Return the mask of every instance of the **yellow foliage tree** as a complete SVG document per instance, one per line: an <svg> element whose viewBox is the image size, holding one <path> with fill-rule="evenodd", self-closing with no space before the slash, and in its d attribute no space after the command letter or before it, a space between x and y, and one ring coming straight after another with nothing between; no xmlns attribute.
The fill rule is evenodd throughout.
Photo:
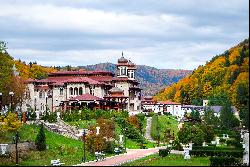
<svg viewBox="0 0 250 167"><path fill-rule="evenodd" d="M18 120L17 114L9 112L5 118L4 117L3 122L1 122L0 128L2 132L11 131L11 132L15 131L22 125L21 121Z"/></svg>

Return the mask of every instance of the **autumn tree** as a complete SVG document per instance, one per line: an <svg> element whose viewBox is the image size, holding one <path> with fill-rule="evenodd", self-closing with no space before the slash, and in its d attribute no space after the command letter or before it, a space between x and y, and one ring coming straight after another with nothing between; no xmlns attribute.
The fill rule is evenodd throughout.
<svg viewBox="0 0 250 167"><path fill-rule="evenodd" d="M0 120L1 121L2 119L3 123L2 121L0 125L0 131L2 131L1 133L8 131L13 132L17 130L17 129L21 127L22 124L20 120L18 120L17 114L9 112L8 113L8 114Z"/></svg>

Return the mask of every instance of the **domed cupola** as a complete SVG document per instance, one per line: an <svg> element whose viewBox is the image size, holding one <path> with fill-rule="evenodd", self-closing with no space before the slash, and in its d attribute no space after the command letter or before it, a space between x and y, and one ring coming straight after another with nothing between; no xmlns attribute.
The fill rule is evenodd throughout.
<svg viewBox="0 0 250 167"><path fill-rule="evenodd" d="M124 59L123 53L122 51L122 57L118 59L118 63L128 63L128 61L125 57Z"/></svg>

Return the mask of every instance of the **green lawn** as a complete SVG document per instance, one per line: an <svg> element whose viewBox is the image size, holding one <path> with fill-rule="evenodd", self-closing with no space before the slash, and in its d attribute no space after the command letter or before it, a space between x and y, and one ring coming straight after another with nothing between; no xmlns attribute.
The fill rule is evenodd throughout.
<svg viewBox="0 0 250 167"><path fill-rule="evenodd" d="M124 166L209 166L210 164L209 157L192 157L192 155L190 160L184 160L182 155L171 154L166 157L161 157L157 154L155 154L148 156L131 162L121 165Z"/></svg>
<svg viewBox="0 0 250 167"><path fill-rule="evenodd" d="M31 166L38 165L50 165L50 161L53 159L59 159L66 165L72 165L80 163L83 155L83 143L80 141L65 137L46 130L45 131L46 139L46 143L49 148L47 150L43 151L29 151L23 154L20 159L20 165L28 166L33 165ZM19 130L21 138L21 141L31 140L34 141L38 132L38 126L34 125L28 125L24 124ZM13 165L16 163L11 162L7 159L3 157L0 157L1 164L0 165ZM87 151L87 160L94 160L94 157L89 155ZM10 136L12 135L7 135Z"/></svg>
<svg viewBox="0 0 250 167"><path fill-rule="evenodd" d="M74 126L75 126L81 129L86 129L90 127L88 126L95 125L96 125L96 119L93 119L89 120L83 120L75 121L67 122L69 125Z"/></svg>
<svg viewBox="0 0 250 167"><path fill-rule="evenodd" d="M171 134L172 136L174 130L174 136L177 136L178 128L178 121L172 116L161 115L159 116L158 117L159 124L160 130L160 136L162 141L164 138L164 132L165 132L167 128L171 129ZM157 116L153 116L152 119L151 135L156 141L157 137L156 133L157 133L156 127L157 121L156 122L157 117L156 119Z"/></svg>

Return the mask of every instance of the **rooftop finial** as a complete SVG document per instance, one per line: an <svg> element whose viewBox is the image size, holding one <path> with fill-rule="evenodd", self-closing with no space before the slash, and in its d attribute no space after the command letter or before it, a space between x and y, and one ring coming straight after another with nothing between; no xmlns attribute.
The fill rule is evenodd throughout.
<svg viewBox="0 0 250 167"><path fill-rule="evenodd" d="M123 54L123 50L122 53L122 57L124 57Z"/></svg>

